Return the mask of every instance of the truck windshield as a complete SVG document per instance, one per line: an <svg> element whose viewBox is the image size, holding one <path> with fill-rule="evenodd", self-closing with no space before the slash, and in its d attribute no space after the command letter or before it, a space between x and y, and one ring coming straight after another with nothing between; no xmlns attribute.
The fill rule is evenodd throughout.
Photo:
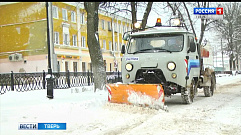
<svg viewBox="0 0 241 135"><path fill-rule="evenodd" d="M183 35L173 35L167 34L169 35L144 35L132 37L129 41L129 45L127 49L127 53L134 53L132 54L147 52L168 52L178 52L182 51L183 47Z"/></svg>

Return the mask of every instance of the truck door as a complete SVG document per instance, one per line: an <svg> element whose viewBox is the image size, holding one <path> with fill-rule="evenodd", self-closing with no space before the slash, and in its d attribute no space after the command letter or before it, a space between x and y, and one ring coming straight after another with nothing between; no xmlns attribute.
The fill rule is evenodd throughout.
<svg viewBox="0 0 241 135"><path fill-rule="evenodd" d="M200 72L200 68L199 57L196 43L193 35L188 35L188 48L192 47L190 46L195 46L195 50L189 51L188 50L189 61L188 59L189 63L188 61L189 73L188 73L190 80L193 77L198 77Z"/></svg>

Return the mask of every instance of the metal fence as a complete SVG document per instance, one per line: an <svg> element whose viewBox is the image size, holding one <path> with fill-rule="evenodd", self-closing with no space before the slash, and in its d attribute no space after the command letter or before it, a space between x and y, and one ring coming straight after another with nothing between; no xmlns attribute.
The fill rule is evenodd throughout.
<svg viewBox="0 0 241 135"><path fill-rule="evenodd" d="M0 74L0 89L1 95L7 92L8 91L26 91L35 90L46 89L47 87L47 82L46 78L47 72L43 71L44 72L30 73L12 73L14 72ZM94 77L92 72L70 72L66 71L68 72L54 72L53 74L55 79L54 80L54 89L62 89L74 87L89 86L90 86L94 84ZM107 78L107 83L110 83L121 82L122 78L121 76L121 72L117 71L119 72L106 72Z"/></svg>

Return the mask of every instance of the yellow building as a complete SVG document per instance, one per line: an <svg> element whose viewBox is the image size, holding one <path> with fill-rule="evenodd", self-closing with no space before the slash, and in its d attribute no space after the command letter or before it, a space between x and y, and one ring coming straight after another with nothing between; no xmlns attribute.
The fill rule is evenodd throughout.
<svg viewBox="0 0 241 135"><path fill-rule="evenodd" d="M47 40L46 36L47 34L46 7L45 2L17 2L13 3L0 3L0 16L5 19L0 19L0 48L1 46L0 55L0 72L36 72L47 71L48 65L48 53ZM82 2L52 2L52 21L53 27L51 31L53 35L52 40L53 45L49 48L53 48L51 55L52 61L52 67L54 71L65 71L69 70L70 72L91 70L91 62L88 49L87 40L87 15ZM125 31L130 30L131 20L118 16L112 15L104 11L99 10L99 40L103 55L104 62L106 63L106 71L114 71L121 70L121 56L120 51L121 45L127 43L122 40L122 35Z"/></svg>

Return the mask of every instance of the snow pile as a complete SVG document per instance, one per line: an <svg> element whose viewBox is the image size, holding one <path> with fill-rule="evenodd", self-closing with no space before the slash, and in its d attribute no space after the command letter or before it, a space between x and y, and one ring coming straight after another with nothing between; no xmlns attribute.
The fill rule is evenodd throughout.
<svg viewBox="0 0 241 135"><path fill-rule="evenodd" d="M140 105L142 106L146 106L146 105L150 107L151 108L158 109L162 109L167 110L167 106L163 104L165 103L163 102L162 101L164 97L163 94L161 95L159 99L156 99L145 94L141 94L140 92L136 92L132 91L129 93L128 100L131 104L138 106Z"/></svg>

